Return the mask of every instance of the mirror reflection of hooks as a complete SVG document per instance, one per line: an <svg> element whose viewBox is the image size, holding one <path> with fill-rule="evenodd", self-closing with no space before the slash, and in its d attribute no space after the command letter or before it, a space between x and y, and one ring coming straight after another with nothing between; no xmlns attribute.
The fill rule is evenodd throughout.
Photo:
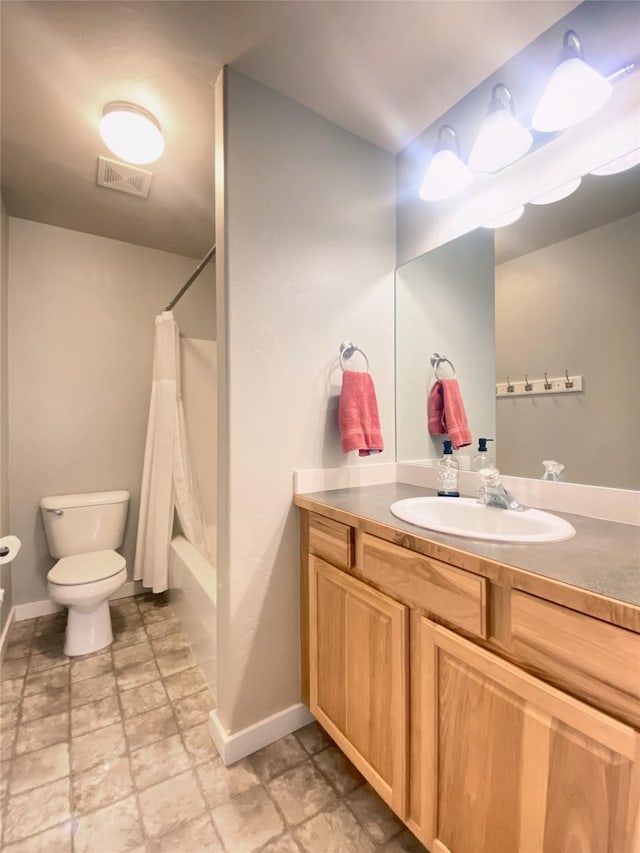
<svg viewBox="0 0 640 853"><path fill-rule="evenodd" d="M508 393L513 393L515 389L514 390L514 386L510 383L510 379L507 375L507 387L506 389Z"/></svg>
<svg viewBox="0 0 640 853"><path fill-rule="evenodd" d="M565 388L569 389L574 387L574 382L570 379L568 374L568 370L565 370L565 378L566 376L565 383Z"/></svg>
<svg viewBox="0 0 640 853"><path fill-rule="evenodd" d="M551 390L552 388L552 384L548 381L547 372L544 372L544 389L547 390Z"/></svg>
<svg viewBox="0 0 640 853"><path fill-rule="evenodd" d="M531 391L533 387L531 383L529 383L527 374L525 374L525 380L524 389L527 393Z"/></svg>

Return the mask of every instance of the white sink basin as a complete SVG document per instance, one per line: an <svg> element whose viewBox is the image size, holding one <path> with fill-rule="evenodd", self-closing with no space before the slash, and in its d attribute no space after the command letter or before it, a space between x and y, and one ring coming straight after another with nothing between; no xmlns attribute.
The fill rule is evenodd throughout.
<svg viewBox="0 0 640 853"><path fill-rule="evenodd" d="M396 501L390 507L390 511L398 518L423 528L464 537L502 542L521 543L540 543L562 541L575 536L575 529L565 520L546 512L534 509L527 509L521 512L483 505L473 498L420 497Z"/></svg>

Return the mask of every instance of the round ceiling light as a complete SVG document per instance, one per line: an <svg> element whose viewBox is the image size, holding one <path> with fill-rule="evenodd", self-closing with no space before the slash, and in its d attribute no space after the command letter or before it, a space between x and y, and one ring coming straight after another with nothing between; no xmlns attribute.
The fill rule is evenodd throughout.
<svg viewBox="0 0 640 853"><path fill-rule="evenodd" d="M144 164L153 162L161 156L164 150L164 142L159 124L153 115L142 108L126 102L111 102L105 106L99 127L101 138L110 150L123 161L135 164Z"/></svg>

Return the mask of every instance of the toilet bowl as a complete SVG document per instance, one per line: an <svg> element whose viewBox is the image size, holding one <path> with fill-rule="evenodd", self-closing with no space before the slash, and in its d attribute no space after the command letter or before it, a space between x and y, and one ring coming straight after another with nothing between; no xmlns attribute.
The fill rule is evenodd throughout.
<svg viewBox="0 0 640 853"><path fill-rule="evenodd" d="M127 576L125 558L114 550L122 544L129 497L127 491L112 491L47 497L41 499L40 505L50 554L58 560L47 575L49 596L55 602L69 608L64 650L68 656L85 655L107 647L113 639L108 599L125 583Z"/></svg>
<svg viewBox="0 0 640 853"><path fill-rule="evenodd" d="M109 646L113 639L108 599L126 582L126 560L112 549L66 557L58 561L48 574L48 592L51 600L68 608L68 617L64 649L65 655L74 656L88 654Z"/></svg>

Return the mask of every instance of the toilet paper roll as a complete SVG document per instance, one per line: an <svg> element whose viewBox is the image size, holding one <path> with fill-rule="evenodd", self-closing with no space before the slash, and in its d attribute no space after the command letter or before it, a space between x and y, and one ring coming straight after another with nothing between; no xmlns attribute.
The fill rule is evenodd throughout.
<svg viewBox="0 0 640 853"><path fill-rule="evenodd" d="M21 547L21 542L16 536L10 535L0 538L0 565L10 562L16 557Z"/></svg>

